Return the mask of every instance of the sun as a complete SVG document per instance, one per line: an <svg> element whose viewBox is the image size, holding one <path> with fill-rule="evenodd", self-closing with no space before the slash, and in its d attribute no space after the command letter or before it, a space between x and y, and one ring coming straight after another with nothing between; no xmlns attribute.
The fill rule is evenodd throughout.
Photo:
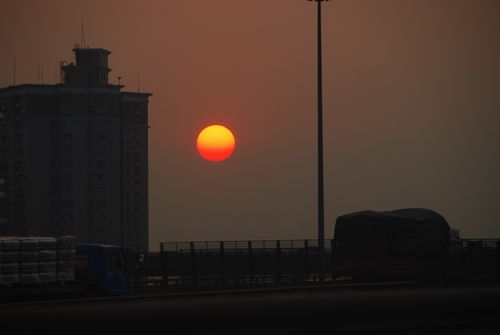
<svg viewBox="0 0 500 335"><path fill-rule="evenodd" d="M224 126L220 125L210 125L203 129L198 135L196 143L197 148L200 155L207 160L215 162L223 161L231 156L235 148L235 138L232 132Z"/></svg>

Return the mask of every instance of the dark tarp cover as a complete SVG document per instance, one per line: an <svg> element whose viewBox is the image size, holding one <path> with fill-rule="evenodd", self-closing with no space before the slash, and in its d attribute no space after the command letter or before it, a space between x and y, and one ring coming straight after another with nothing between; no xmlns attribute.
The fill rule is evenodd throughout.
<svg viewBox="0 0 500 335"><path fill-rule="evenodd" d="M449 239L449 226L445 219L438 213L429 209L419 208L409 208L390 211L363 211L342 215L337 218L334 236L338 247L347 252L349 249L358 253L386 253L390 250L390 254L416 254L427 253L434 254L443 252Z"/></svg>
<svg viewBox="0 0 500 335"><path fill-rule="evenodd" d="M420 227L424 229L433 228L437 230L449 230L449 226L443 216L433 210L421 208L409 208L390 211L374 211L368 210L346 214L338 217L336 223L335 230L335 234L337 234L338 230L351 229L352 225L359 225L359 228L368 224L372 225L381 224L395 224L393 223L412 225L416 228Z"/></svg>

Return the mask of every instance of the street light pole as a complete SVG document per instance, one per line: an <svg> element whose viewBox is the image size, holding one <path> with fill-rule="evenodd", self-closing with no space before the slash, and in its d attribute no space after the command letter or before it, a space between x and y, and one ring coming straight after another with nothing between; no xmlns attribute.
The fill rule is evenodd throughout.
<svg viewBox="0 0 500 335"><path fill-rule="evenodd" d="M318 244L319 252L320 280L323 281L324 277L324 243L325 239L324 232L324 180L323 157L323 101L322 68L322 57L321 14L321 2L330 0L308 0L317 2L317 83L317 116L318 128L317 132L318 136L317 140L318 144Z"/></svg>

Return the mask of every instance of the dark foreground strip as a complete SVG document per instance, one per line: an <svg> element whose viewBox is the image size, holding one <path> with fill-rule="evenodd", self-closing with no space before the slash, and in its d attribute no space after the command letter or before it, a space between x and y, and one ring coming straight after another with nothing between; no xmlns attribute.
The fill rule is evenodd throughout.
<svg viewBox="0 0 500 335"><path fill-rule="evenodd" d="M211 289L204 289L164 290L160 289L142 290L138 292L132 291L130 295L120 296L92 297L77 297L56 299L36 300L28 300L16 302L12 302L0 303L0 308L31 306L92 303L93 302L109 302L149 300L157 300L177 298L189 298L207 296L249 295L256 294L269 294L283 292L300 292L322 290L340 290L353 289L357 290L399 288L409 287L415 284L410 281L399 281L397 282L355 283L341 283L315 284L296 286L255 287L251 288Z"/></svg>
<svg viewBox="0 0 500 335"><path fill-rule="evenodd" d="M22 334L34 331L53 334L97 334L101 333L162 334L312 334L316 333L339 334L421 334L444 330L450 334L469 329L471 334L498 334L500 329L500 287L486 288L448 289L415 289L339 290L320 289L310 290L292 290L256 291L243 294L216 292L188 296L184 295L166 295L159 297L135 297L100 300L95 299L72 302L4 306L0 308L0 328L7 334L17 333Z"/></svg>

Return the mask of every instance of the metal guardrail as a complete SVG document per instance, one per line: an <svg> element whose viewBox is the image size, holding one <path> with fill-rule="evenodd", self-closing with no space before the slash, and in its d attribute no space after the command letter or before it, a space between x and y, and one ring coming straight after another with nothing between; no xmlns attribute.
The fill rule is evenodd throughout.
<svg viewBox="0 0 500 335"><path fill-rule="evenodd" d="M213 250L222 248L229 249L274 249L278 248L287 249L314 248L319 246L318 239L291 239L289 240L253 240L199 241L165 242L160 242L160 252L165 251L198 250ZM500 239L486 239L472 238L470 239L461 239L457 241L451 241L451 245L458 246L465 248L496 248L500 246ZM325 249L330 249L335 242L335 239L325 239Z"/></svg>
<svg viewBox="0 0 500 335"><path fill-rule="evenodd" d="M318 240L250 240L248 241L203 241L181 242L165 242L160 245L161 274L164 280L164 285L179 285L179 283L196 286L205 284L225 286L230 285L243 285L274 284L316 281L319 273L317 254L318 254ZM325 248L325 254L331 254L331 247ZM331 274L331 268L326 271Z"/></svg>
<svg viewBox="0 0 500 335"><path fill-rule="evenodd" d="M250 249L278 249L276 248L288 249L317 248L319 244L317 239L306 239L302 240L298 239L292 240L248 240L226 241L198 241L176 242L160 242L160 248L161 252L168 252L173 251L178 252L184 250L218 250L222 248L225 249L237 250ZM332 240L325 240L325 249L330 249L331 243Z"/></svg>
<svg viewBox="0 0 500 335"><path fill-rule="evenodd" d="M245 241L211 241L165 242L160 243L160 253L147 253L137 275L138 281L142 275L142 282L150 281L163 286L193 286L214 285L223 287L233 285L281 285L319 281L320 266L318 244L318 240L247 240ZM401 275L405 280L422 275L422 266L427 266L427 273L438 273L441 281L444 275L450 278L460 278L457 282L500 282L500 239L465 239L451 242L449 256L445 263L438 260L429 260L423 263L418 259L388 259L380 263L369 260L341 262L336 247L335 240L325 240L324 265L325 281L334 281L345 277L362 275L368 278L380 276L390 267L392 275Z"/></svg>

